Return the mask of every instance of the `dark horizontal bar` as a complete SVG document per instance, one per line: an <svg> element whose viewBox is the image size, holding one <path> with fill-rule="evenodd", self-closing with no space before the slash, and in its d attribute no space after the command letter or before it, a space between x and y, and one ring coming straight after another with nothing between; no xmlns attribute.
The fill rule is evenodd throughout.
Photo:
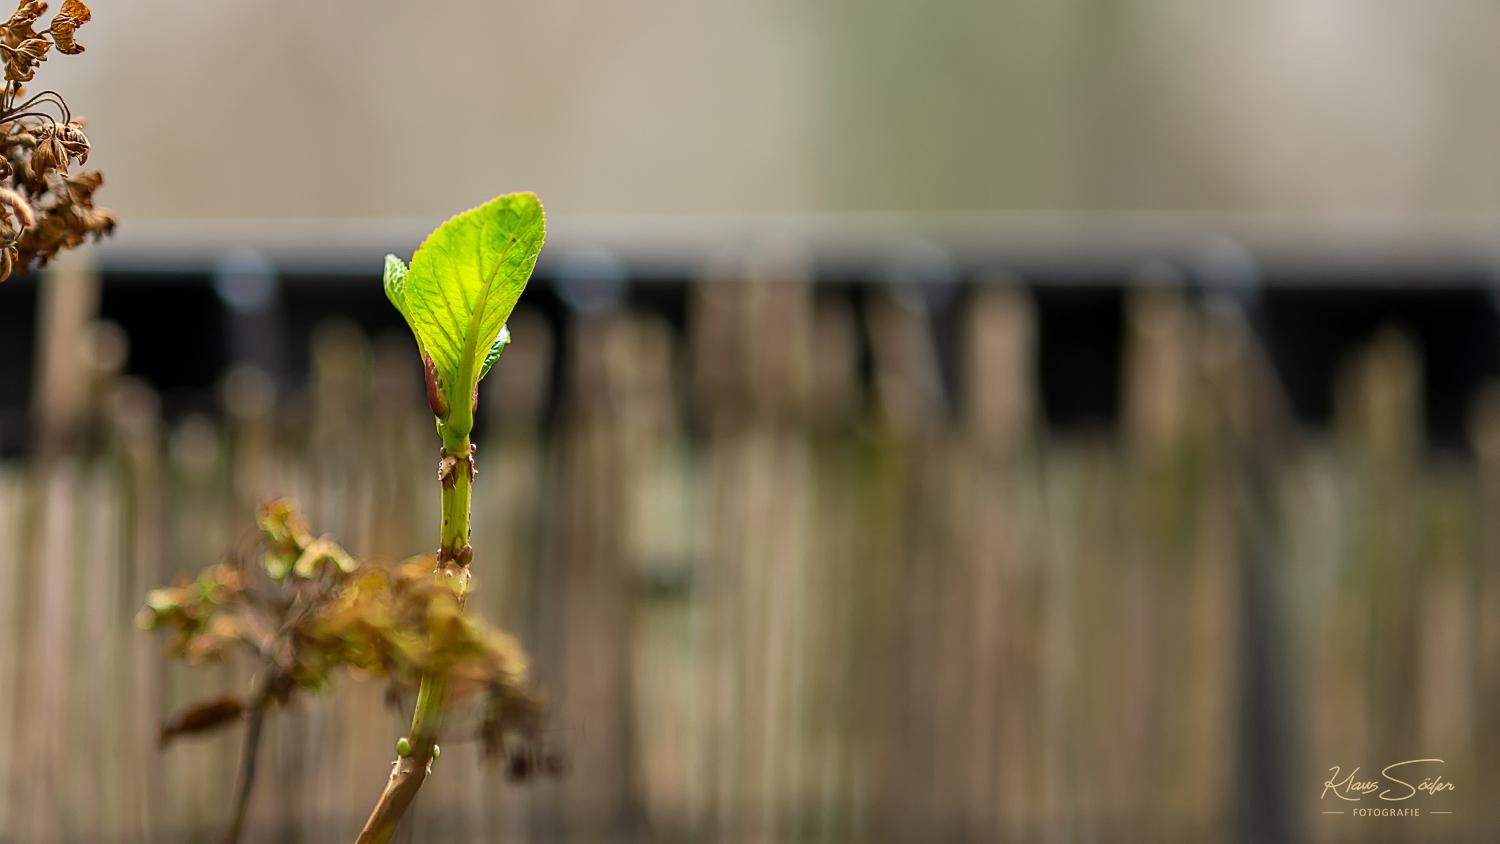
<svg viewBox="0 0 1500 844"><path fill-rule="evenodd" d="M1500 213L1451 214L1156 212L998 212L931 214L600 215L553 214L539 270L547 273L580 249L608 250L636 277L712 278L714 266L732 266L750 254L771 254L801 264L819 278L879 282L912 255L939 255L967 280L1002 279L1011 271L1036 284L1063 277L1119 284L1151 261L1166 262L1189 274L1235 253L1249 258L1260 280L1267 285L1404 286L1473 287L1494 285L1500 263ZM385 252L409 256L440 219L371 219L125 221L115 236L94 248L93 259L105 271L202 274L234 250L254 249L286 275L378 275Z"/></svg>

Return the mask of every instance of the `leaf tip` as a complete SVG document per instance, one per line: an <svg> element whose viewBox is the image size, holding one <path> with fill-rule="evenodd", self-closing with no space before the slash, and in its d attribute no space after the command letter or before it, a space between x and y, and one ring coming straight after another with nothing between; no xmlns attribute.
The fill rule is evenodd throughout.
<svg viewBox="0 0 1500 844"><path fill-rule="evenodd" d="M396 254L387 254L384 259L383 276L383 288L388 298L397 309L404 317L408 314L405 299L405 287L408 268Z"/></svg>

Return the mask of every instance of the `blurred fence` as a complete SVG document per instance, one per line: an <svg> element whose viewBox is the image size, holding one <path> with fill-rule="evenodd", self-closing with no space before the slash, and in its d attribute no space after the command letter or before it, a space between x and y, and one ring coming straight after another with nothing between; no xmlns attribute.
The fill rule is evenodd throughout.
<svg viewBox="0 0 1500 844"><path fill-rule="evenodd" d="M1023 287L977 285L964 298L961 402L951 401L922 304L873 288L860 309L816 292L792 267L750 261L692 289L686 334L649 315L620 311L576 319L561 338L524 305L511 322L514 340L484 388L475 506L473 610L522 633L555 704L553 739L569 761L564 779L516 788L480 765L459 713L406 833L410 841L1031 842L1493 840L1500 816L1492 795L1500 760L1500 392L1482 399L1473 419L1476 461L1434 460L1423 450L1417 350L1400 333L1383 333L1341 373L1332 435L1308 435L1292 419L1254 336L1233 306L1202 308L1173 286L1135 288L1128 296L1122 424L1114 432L1049 435L1037 403L1034 306ZM221 382L221 415L191 415L168 429L149 386L119 373L125 356L119 332L89 322L89 279L62 271L44 289L36 455L0 466L0 677L0 838L16 841L214 841L227 820L241 739L237 732L157 750L155 730L169 711L195 698L248 690L249 665L172 666L131 622L145 592L247 540L255 502L272 492L300 498L314 523L358 554L399 557L427 550L437 537L436 442L410 340L366 337L352 323L328 322L315 333L309 389L282 395L262 372L239 368ZM334 690L271 716L249 822L252 841L351 841L382 786L404 718L383 709L381 684L342 677ZM1327 770L1441 757L1451 815L1379 820L1324 814Z"/></svg>

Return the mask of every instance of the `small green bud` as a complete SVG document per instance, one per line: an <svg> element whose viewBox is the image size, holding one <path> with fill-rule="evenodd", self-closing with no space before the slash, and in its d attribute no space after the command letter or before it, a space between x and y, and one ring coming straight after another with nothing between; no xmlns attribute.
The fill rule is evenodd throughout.
<svg viewBox="0 0 1500 844"><path fill-rule="evenodd" d="M403 736L398 739L397 744L397 751L399 756L404 758L410 756L411 752L411 744L408 738Z"/></svg>
<svg viewBox="0 0 1500 844"><path fill-rule="evenodd" d="M433 758L436 759L440 756L440 747L435 744L433 748Z"/></svg>

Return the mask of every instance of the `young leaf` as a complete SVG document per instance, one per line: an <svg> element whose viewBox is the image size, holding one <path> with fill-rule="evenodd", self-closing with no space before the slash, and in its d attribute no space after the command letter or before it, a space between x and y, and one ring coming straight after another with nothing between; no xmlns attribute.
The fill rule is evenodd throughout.
<svg viewBox="0 0 1500 844"><path fill-rule="evenodd" d="M510 333L507 326L502 326L500 331L486 356L479 376L479 380L483 379L497 360L504 346L510 342Z"/></svg>
<svg viewBox="0 0 1500 844"><path fill-rule="evenodd" d="M424 352L431 357L446 413L438 422L445 439L465 439L472 427L472 394L500 345L496 345L505 323L526 285L545 237L544 210L533 193L506 195L455 217L434 231L417 251L404 278L388 264L387 289L399 309L404 298L404 312Z"/></svg>
<svg viewBox="0 0 1500 844"><path fill-rule="evenodd" d="M385 258L383 281L384 290L388 298L407 321L410 327L410 318L407 311L405 286L408 269L398 256L389 253Z"/></svg>

